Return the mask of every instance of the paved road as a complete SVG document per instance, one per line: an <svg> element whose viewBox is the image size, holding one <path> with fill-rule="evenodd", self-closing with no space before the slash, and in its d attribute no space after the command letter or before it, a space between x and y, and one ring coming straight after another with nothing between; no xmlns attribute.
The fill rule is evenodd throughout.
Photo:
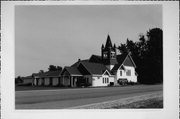
<svg viewBox="0 0 180 119"><path fill-rule="evenodd" d="M124 98L141 95L152 93L158 91L162 91L164 86L160 85L139 85L137 86L118 87L114 87L94 88L89 88L71 89L67 89L47 90L42 90L22 91L16 91L15 94L16 98L15 96L16 109L65 109L67 108L96 103L107 101L115 100L119 99Z"/></svg>

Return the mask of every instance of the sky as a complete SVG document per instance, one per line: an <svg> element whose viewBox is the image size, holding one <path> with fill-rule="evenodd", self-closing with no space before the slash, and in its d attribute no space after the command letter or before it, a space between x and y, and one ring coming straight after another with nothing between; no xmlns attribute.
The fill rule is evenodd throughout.
<svg viewBox="0 0 180 119"><path fill-rule="evenodd" d="M15 9L15 76L27 76L40 71L41 70L47 71L49 66L49 65L62 66L69 66L76 62L79 59L88 59L92 54L99 55L101 54L101 45L105 44L108 34L110 35L112 43L117 46L121 43L125 43L127 38L134 41L138 41L138 37L141 33L145 34L149 29L154 28L162 28L162 5L72 5L40 6L36 5L36 6L30 5L32 6L16 6Z"/></svg>

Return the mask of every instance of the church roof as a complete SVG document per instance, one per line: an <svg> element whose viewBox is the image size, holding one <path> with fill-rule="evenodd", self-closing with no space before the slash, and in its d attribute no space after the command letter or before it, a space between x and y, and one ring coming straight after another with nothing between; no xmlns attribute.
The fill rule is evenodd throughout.
<svg viewBox="0 0 180 119"><path fill-rule="evenodd" d="M102 61L101 56L96 55L92 55L89 59L89 62L98 63L102 63Z"/></svg>
<svg viewBox="0 0 180 119"><path fill-rule="evenodd" d="M82 63L81 63L88 71L90 74L94 74L101 75L107 70L109 71L106 67L105 65L98 63L84 62Z"/></svg>
<svg viewBox="0 0 180 119"><path fill-rule="evenodd" d="M56 77L60 76L61 72L61 70L56 70L58 71L48 71L42 74L41 77Z"/></svg>
<svg viewBox="0 0 180 119"><path fill-rule="evenodd" d="M76 68L78 67L65 67L65 71L66 69L68 71L70 75L82 75L81 72Z"/></svg>
<svg viewBox="0 0 180 119"><path fill-rule="evenodd" d="M89 59L85 59L87 60L80 60L76 62L72 65L70 66L72 67L76 67L82 62L89 62Z"/></svg>
<svg viewBox="0 0 180 119"><path fill-rule="evenodd" d="M30 76L21 77L23 80L28 79L32 79L33 78L32 75L28 75Z"/></svg>
<svg viewBox="0 0 180 119"><path fill-rule="evenodd" d="M126 58L128 54L119 54L121 55L117 55L116 57L118 64L122 64L125 59Z"/></svg>
<svg viewBox="0 0 180 119"><path fill-rule="evenodd" d="M117 65L116 63L111 71L112 72L117 71L120 66L122 65L126 58L127 57L129 56L130 58L132 57L128 54L120 54L122 55L117 55L117 59L118 63ZM136 67L136 66L132 59L131 59L134 66ZM125 63L125 65L126 65L126 64Z"/></svg>

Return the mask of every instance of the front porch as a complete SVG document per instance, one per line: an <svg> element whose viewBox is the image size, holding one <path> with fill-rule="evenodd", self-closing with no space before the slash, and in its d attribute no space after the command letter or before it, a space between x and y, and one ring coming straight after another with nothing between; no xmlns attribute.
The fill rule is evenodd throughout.
<svg viewBox="0 0 180 119"><path fill-rule="evenodd" d="M62 76L61 80L62 78L62 85L64 86L75 87L79 87L86 86L84 87L88 86L91 86L92 84L93 83L89 83L88 79L83 76Z"/></svg>

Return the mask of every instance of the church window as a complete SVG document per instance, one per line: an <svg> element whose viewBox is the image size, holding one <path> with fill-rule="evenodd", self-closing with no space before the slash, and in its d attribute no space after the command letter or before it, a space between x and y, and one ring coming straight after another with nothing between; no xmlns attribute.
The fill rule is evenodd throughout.
<svg viewBox="0 0 180 119"><path fill-rule="evenodd" d="M107 53L104 53L104 58L107 58Z"/></svg>
<svg viewBox="0 0 180 119"><path fill-rule="evenodd" d="M111 53L111 58L115 58L115 53Z"/></svg>
<svg viewBox="0 0 180 119"><path fill-rule="evenodd" d="M120 76L122 76L122 71L120 71Z"/></svg>
<svg viewBox="0 0 180 119"><path fill-rule="evenodd" d="M126 74L127 76L131 76L131 70L127 70Z"/></svg>

